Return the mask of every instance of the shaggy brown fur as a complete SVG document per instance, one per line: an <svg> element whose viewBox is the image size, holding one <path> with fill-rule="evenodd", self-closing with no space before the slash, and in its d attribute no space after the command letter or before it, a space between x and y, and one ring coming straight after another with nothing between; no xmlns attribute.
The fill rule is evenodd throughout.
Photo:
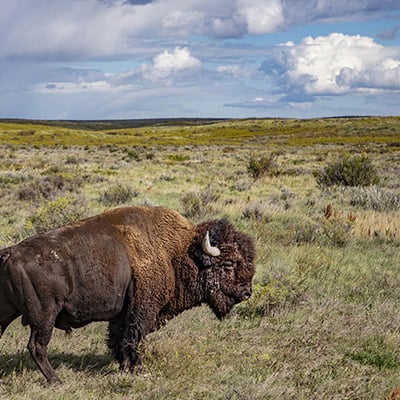
<svg viewBox="0 0 400 400"><path fill-rule="evenodd" d="M398 387L392 390L387 398L387 400L399 400L400 398L400 387Z"/></svg>
<svg viewBox="0 0 400 400"><path fill-rule="evenodd" d="M234 230L233 226L226 220L209 221L195 226L177 212L160 207L123 207L87 219L72 223L26 240L16 245L0 251L0 336L14 319L22 314L22 323L31 327L31 333L28 348L33 358L49 382L60 381L47 359L47 347L54 326L67 332L93 321L109 320L109 334L108 343L113 355L119 362L121 368L131 370L141 362L136 349L141 338L184 310L207 302L218 318L223 318L235 304L250 296L255 254L253 242L250 237ZM221 255L211 256L204 252L202 242L208 231L210 236L211 245L219 248Z"/></svg>

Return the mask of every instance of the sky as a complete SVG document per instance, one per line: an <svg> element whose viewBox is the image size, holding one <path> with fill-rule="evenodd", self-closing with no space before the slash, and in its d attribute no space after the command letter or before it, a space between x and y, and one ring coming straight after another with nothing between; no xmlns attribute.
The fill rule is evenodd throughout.
<svg viewBox="0 0 400 400"><path fill-rule="evenodd" d="M193 117L216 118L277 117L304 118L358 115L400 115L400 0L116 0L0 0L0 118L55 119L116 119Z"/></svg>

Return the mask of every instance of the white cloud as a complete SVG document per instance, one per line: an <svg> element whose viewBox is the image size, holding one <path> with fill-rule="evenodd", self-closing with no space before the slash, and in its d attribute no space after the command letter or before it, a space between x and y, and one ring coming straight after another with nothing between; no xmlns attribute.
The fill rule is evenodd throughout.
<svg viewBox="0 0 400 400"><path fill-rule="evenodd" d="M231 75L236 78L248 77L250 74L252 72L238 65L223 65L216 68L217 72L223 74Z"/></svg>
<svg viewBox="0 0 400 400"><path fill-rule="evenodd" d="M400 56L398 60L387 58L381 62L369 68L359 70L345 67L341 69L340 73L337 78L337 83L347 88L358 88L374 92L377 90L381 91L384 90L400 90Z"/></svg>
<svg viewBox="0 0 400 400"><path fill-rule="evenodd" d="M118 91L135 90L139 88L145 88L152 85L159 87L174 84L178 85L180 81L180 73L185 72L184 80L188 78L187 74L194 71L198 72L202 66L200 60L192 56L188 48L176 47L172 51L166 50L154 57L151 63L144 63L138 68L123 72L114 74L107 73L101 74L94 71L76 70L75 75L70 71L65 72L65 77L70 77L70 80L56 80L43 82L36 85L34 90L39 93L55 94L88 93L108 92L112 93Z"/></svg>
<svg viewBox="0 0 400 400"><path fill-rule="evenodd" d="M218 37L238 37L247 34L261 34L270 33L281 27L284 22L283 8L280 0L271 0L267 2L263 0L237 0L233 2L234 6L229 13L222 15L216 14L211 23L211 32L203 32L205 33L212 34Z"/></svg>
<svg viewBox="0 0 400 400"><path fill-rule="evenodd" d="M187 48L176 47L172 52L166 50L153 58L152 64L142 64L141 70L143 78L155 82L163 82L168 83L174 74L180 71L184 70L197 69L201 68L201 62L196 58L191 55L189 49Z"/></svg>
<svg viewBox="0 0 400 400"><path fill-rule="evenodd" d="M274 31L282 25L284 21L283 8L280 0L271 0L267 2L263 0L237 0L238 10L237 8L237 13L246 23L247 29L247 33L252 34L261 34L270 33Z"/></svg>
<svg viewBox="0 0 400 400"><path fill-rule="evenodd" d="M182 36L189 35L192 33L201 33L205 30L203 24L206 17L204 13L194 10L181 10L177 9L170 12L163 16L161 22L161 26L164 31L169 35L174 36Z"/></svg>
<svg viewBox="0 0 400 400"><path fill-rule="evenodd" d="M385 47L378 44L371 38L357 35L351 36L337 33L315 38L309 37L303 39L301 43L296 45L279 46L272 58L262 65L265 73L273 71L281 75L281 84L285 85L312 95L329 94L339 94L357 91L367 92L376 88L400 90L400 49Z"/></svg>

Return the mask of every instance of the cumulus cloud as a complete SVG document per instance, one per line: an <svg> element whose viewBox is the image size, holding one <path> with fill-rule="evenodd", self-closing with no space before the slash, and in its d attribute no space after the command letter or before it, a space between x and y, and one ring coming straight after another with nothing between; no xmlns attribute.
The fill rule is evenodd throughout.
<svg viewBox="0 0 400 400"><path fill-rule="evenodd" d="M246 22L247 29L247 33L252 34L261 34L273 32L278 28L283 25L284 20L282 0L271 0L267 2L263 0L237 0L237 15Z"/></svg>
<svg viewBox="0 0 400 400"><path fill-rule="evenodd" d="M304 38L300 44L287 43L277 48L271 57L260 68L267 74L275 74L280 81L281 85L294 91L303 92L310 95L339 94L354 92L367 92L378 89L400 90L400 49L387 47L378 44L371 38L358 35L352 36L337 33L333 33L328 36L323 36L314 38L310 37Z"/></svg>
<svg viewBox="0 0 400 400"><path fill-rule="evenodd" d="M273 32L282 26L284 22L283 8L281 0L271 0L268 2L261 0L236 0L233 7L230 12L223 15L216 15L208 25L210 28L208 33L217 37L239 37L245 34L263 34Z"/></svg>
<svg viewBox="0 0 400 400"><path fill-rule="evenodd" d="M141 70L143 78L155 82L162 82L169 83L174 74L184 70L197 69L201 68L201 62L196 58L191 55L189 49L187 48L176 47L172 52L166 50L153 58L152 64L142 64Z"/></svg>
<svg viewBox="0 0 400 400"><path fill-rule="evenodd" d="M68 80L57 80L42 82L35 86L35 91L40 93L57 94L65 93L100 92L110 92L129 90L133 90L153 86L167 86L172 84L179 85L181 80L188 81L188 77L191 73L200 71L202 67L201 61L192 56L189 49L185 47L176 47L171 51L167 49L154 57L150 63L143 63L140 67L123 72L112 74L105 74L95 70L75 69L70 69L65 71L64 78L68 78Z"/></svg>

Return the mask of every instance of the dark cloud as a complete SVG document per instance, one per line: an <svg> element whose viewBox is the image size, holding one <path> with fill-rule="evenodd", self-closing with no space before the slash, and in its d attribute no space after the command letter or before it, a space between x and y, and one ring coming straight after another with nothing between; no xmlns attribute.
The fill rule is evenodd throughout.
<svg viewBox="0 0 400 400"><path fill-rule="evenodd" d="M114 6L123 4L138 5L143 5L148 4L153 2L155 0L96 0L99 2L107 5L108 6Z"/></svg>
<svg viewBox="0 0 400 400"><path fill-rule="evenodd" d="M400 29L400 25L393 27L380 32L377 35L378 38L384 40L392 40L396 39L397 36Z"/></svg>
<svg viewBox="0 0 400 400"><path fill-rule="evenodd" d="M383 16L387 13L400 11L400 5L399 0L356 0L352 1L346 0L283 0L283 11L285 18L285 26L302 24L308 22L342 22L358 20L366 20L378 17Z"/></svg>
<svg viewBox="0 0 400 400"><path fill-rule="evenodd" d="M125 1L124 2L124 3L134 5L141 5L151 3L155 0L127 0Z"/></svg>
<svg viewBox="0 0 400 400"><path fill-rule="evenodd" d="M279 49L274 49L261 65L258 70L267 75L271 75L278 79L284 75L287 71L287 53L286 49L279 50L281 49L277 48Z"/></svg>
<svg viewBox="0 0 400 400"><path fill-rule="evenodd" d="M365 11L375 13L375 12L388 11L399 11L400 9L400 5L398 1L399 0L368 0L367 2L366 0L364 7Z"/></svg>

